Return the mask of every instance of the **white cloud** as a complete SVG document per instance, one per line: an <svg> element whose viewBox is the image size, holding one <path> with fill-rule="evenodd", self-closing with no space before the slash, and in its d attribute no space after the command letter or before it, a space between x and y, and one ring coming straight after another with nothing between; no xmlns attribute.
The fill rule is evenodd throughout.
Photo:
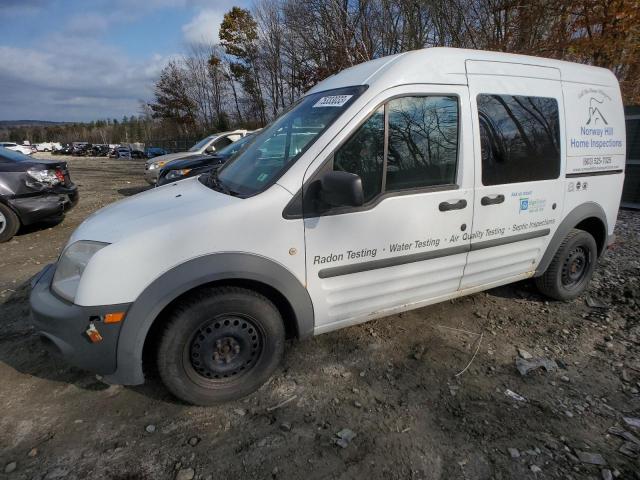
<svg viewBox="0 0 640 480"><path fill-rule="evenodd" d="M195 16L181 29L186 43L217 43L219 27L225 13L235 5L246 6L250 0L107 0L86 3L86 8L75 8L52 33L44 30L24 47L10 46L0 41L0 120L35 119L70 121L80 121L104 118L116 118L137 113L140 99L147 101L153 99L153 88L161 70L171 59L180 55L170 52L136 60L127 54L126 47L109 46L109 29L114 22L126 22L133 25L152 12L172 8L189 9ZM0 0L0 15L16 12L44 14L54 0ZM78 4L85 6L84 0Z"/></svg>
<svg viewBox="0 0 640 480"><path fill-rule="evenodd" d="M188 43L201 44L210 44L219 42L219 30L225 11L205 9L200 12L188 23L182 27L182 29L185 39Z"/></svg>
<svg viewBox="0 0 640 480"><path fill-rule="evenodd" d="M27 119L82 120L118 117L138 113L139 100L151 100L153 86L161 70L173 55L156 55L147 60L134 62L121 52L95 42L80 42L59 38L51 38L46 48L37 49L0 46L0 63L4 66L0 71L0 91L5 92L0 98L0 119Z"/></svg>

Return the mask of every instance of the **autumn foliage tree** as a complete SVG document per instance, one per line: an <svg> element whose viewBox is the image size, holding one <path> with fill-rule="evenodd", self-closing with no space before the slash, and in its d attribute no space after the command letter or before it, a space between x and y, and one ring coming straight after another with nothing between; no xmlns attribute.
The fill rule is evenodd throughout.
<svg viewBox="0 0 640 480"><path fill-rule="evenodd" d="M554 58L605 67L613 71L619 79L626 105L640 102L640 0L635 0L436 0L256 0L251 10L235 7L225 14L221 25L211 25L212 30L219 31L220 44L208 46L207 54L192 52L179 62L166 68L157 83L154 115L173 119L183 125L194 124L201 129L214 129L227 125L262 126L286 108L317 82L341 70L365 61L414 49L442 46L492 50Z"/></svg>
<svg viewBox="0 0 640 480"><path fill-rule="evenodd" d="M159 79L155 87L155 102L150 104L151 109L154 117L169 120L173 122L180 127L183 133L186 133L195 126L196 120L195 109L196 111L196 105L192 98L187 94L187 80L184 69L179 66L175 61L171 61L162 71Z"/></svg>
<svg viewBox="0 0 640 480"><path fill-rule="evenodd" d="M253 110L254 115L262 126L266 121L266 116L258 64L258 26L249 10L233 7L229 12L225 14L219 31L220 42L227 54L231 56L230 69L234 79L239 82L247 95Z"/></svg>

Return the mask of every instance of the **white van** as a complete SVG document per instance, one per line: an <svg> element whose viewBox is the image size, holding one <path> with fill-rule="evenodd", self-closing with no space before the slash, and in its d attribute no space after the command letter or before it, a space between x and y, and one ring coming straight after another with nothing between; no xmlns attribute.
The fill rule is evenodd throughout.
<svg viewBox="0 0 640 480"><path fill-rule="evenodd" d="M36 145L35 145L38 152L51 152L62 149L62 145L58 142L43 142L45 143L40 143Z"/></svg>
<svg viewBox="0 0 640 480"><path fill-rule="evenodd" d="M90 216L71 236L56 265L47 266L35 280L30 302L37 327L46 341L75 365L97 373L110 383L137 384L144 382L143 359L155 359L162 380L176 396L198 405L238 398L259 388L278 367L287 337L303 338L533 277L543 293L560 300L574 298L586 289L597 261L611 243L622 189L625 160L625 126L619 84L608 70L552 60L490 52L435 48L389 56L353 67L323 81L259 134L232 160L215 173L170 184L115 203Z"/></svg>

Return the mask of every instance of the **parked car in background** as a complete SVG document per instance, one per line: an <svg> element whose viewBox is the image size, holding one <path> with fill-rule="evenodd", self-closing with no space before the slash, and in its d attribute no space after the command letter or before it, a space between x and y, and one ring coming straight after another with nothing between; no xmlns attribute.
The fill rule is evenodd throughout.
<svg viewBox="0 0 640 480"><path fill-rule="evenodd" d="M114 149L109 155L109 157L114 158L123 158L130 159L131 157L131 151L128 147L124 146L119 146Z"/></svg>
<svg viewBox="0 0 640 480"><path fill-rule="evenodd" d="M43 160L36 160L21 153L0 147L0 243L10 240L22 225L28 225L44 220L53 220L62 218L64 213L76 205L78 201L77 187L73 184L69 175L66 162Z"/></svg>
<svg viewBox="0 0 640 480"><path fill-rule="evenodd" d="M130 152L130 157L133 159L145 159L147 158L144 151L137 149L131 149Z"/></svg>
<svg viewBox="0 0 640 480"><path fill-rule="evenodd" d="M98 157L107 156L109 152L109 146L105 144L94 144L90 150L88 151L88 155Z"/></svg>
<svg viewBox="0 0 640 480"><path fill-rule="evenodd" d="M87 150L91 148L91 144L87 142L73 142L72 144L71 151L71 155L78 156L82 156L86 155Z"/></svg>
<svg viewBox="0 0 640 480"><path fill-rule="evenodd" d="M201 155L205 153L212 154L245 136L249 133L247 130L234 130L236 131L222 132L206 137L194 145L186 152L180 152L163 155L148 160L145 164L145 178L149 184L154 185L157 183L159 170L170 162L178 159L182 159L189 156L194 156Z"/></svg>
<svg viewBox="0 0 640 480"><path fill-rule="evenodd" d="M58 142L45 142L34 145L36 146L37 151L42 152L54 152L57 150L62 148L62 145Z"/></svg>
<svg viewBox="0 0 640 480"><path fill-rule="evenodd" d="M147 147L145 150L145 154L146 158L150 158L149 159L168 154L168 153L165 149L158 147Z"/></svg>
<svg viewBox="0 0 640 480"><path fill-rule="evenodd" d="M161 169L158 177L157 186L160 186L211 171L218 168L238 152L254 138L255 133L249 133L244 137L213 154L204 154L195 156L191 156L173 161Z"/></svg>
<svg viewBox="0 0 640 480"><path fill-rule="evenodd" d="M31 155L33 152L31 148L31 146L24 145L20 145L14 142L0 142L0 147L2 147L10 150L19 152L26 155Z"/></svg>
<svg viewBox="0 0 640 480"><path fill-rule="evenodd" d="M54 150L52 153L56 155L71 155L72 150L72 146L68 144L66 144L61 146L61 148Z"/></svg>

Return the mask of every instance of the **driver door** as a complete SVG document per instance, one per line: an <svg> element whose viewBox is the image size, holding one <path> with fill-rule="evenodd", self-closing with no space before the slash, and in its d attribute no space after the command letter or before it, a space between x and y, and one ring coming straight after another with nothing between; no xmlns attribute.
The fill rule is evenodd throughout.
<svg viewBox="0 0 640 480"><path fill-rule="evenodd" d="M304 215L306 250L307 287L314 304L317 333L428 304L455 295L460 285L470 244L467 233L471 228L473 195L473 155L471 131L467 127L470 114L468 90L461 86L411 86L394 89L371 103L366 119L354 119L342 132L350 132L334 139L329 146L331 155L322 159L323 165L305 179L305 185L310 185L329 169L358 174L362 180L365 203L360 207L328 207L305 200Z"/></svg>

